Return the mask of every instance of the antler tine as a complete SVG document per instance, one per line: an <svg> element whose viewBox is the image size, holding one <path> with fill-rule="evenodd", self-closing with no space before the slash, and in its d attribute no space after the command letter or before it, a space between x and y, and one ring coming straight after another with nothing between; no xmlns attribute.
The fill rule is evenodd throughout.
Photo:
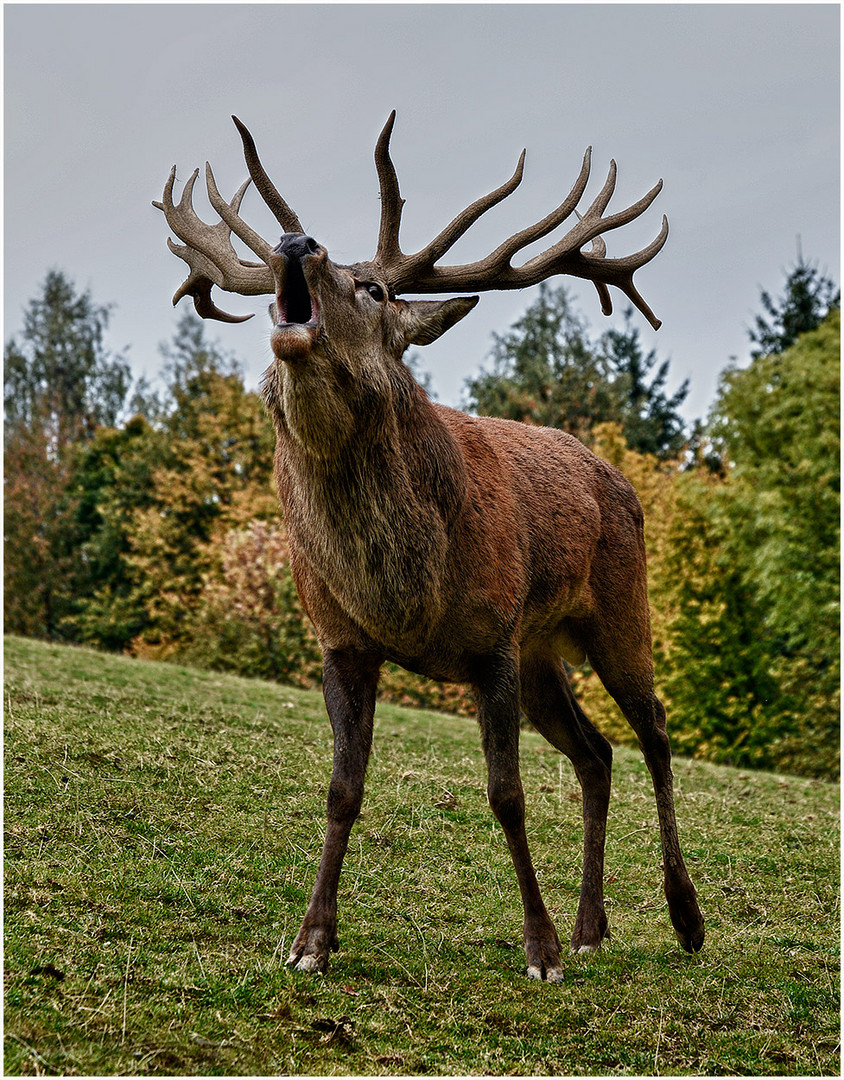
<svg viewBox="0 0 844 1080"><path fill-rule="evenodd" d="M448 251L467 230L486 212L512 193L521 182L523 176L526 151L522 150L516 169L510 179L488 194L479 198L455 217L449 225L428 245L413 258L423 264L432 265Z"/></svg>
<svg viewBox="0 0 844 1080"><path fill-rule="evenodd" d="M248 129L236 116L232 115L232 119L241 135L246 163L255 186L283 229L287 233L304 233L304 230L296 214L279 193L266 173L260 161L254 140Z"/></svg>
<svg viewBox="0 0 844 1080"><path fill-rule="evenodd" d="M167 220L173 231L183 239L180 230L195 229L203 224L195 213L192 203L192 192L199 173L198 169L193 172L186 182L179 203L175 204L173 200L173 192L176 176L176 165L171 170L165 185L162 201L153 201L153 206L163 211Z"/></svg>
<svg viewBox="0 0 844 1080"><path fill-rule="evenodd" d="M211 297L211 289L213 285L223 286L222 275L216 266L195 249L176 244L168 237L168 248L176 255L187 263L191 269L189 276L173 296L172 302L174 306L186 295L191 295L197 313L200 317L230 323L244 322L253 317L253 313L238 316L226 312L216 306Z"/></svg>
<svg viewBox="0 0 844 1080"><path fill-rule="evenodd" d="M580 172L567 198L553 211L544 218L507 239L489 256L483 262L493 268L497 267L504 268L509 267L510 260L520 250L551 232L574 212L588 182L591 171L591 146L585 152Z"/></svg>
<svg viewBox="0 0 844 1080"><path fill-rule="evenodd" d="M593 282L598 294L602 312L605 315L611 315L613 310L612 301L608 287L604 282L598 281ZM592 247L589 253L590 257L594 259L603 259L606 255L606 245L604 240L600 236L596 236L592 241ZM583 217L576 209L575 211L578 221L582 221Z"/></svg>
<svg viewBox="0 0 844 1080"><path fill-rule="evenodd" d="M643 197L625 209L605 218L601 216L615 187L615 163L611 162L610 174L604 188L580 220L579 225L568 234L560 243L570 242L570 246L579 248L584 243L607 231L623 226L642 214L652 203L661 191L664 184L661 180ZM610 193L604 198L608 188Z"/></svg>
<svg viewBox="0 0 844 1080"><path fill-rule="evenodd" d="M617 166L615 160L611 158L609 166L607 178L601 190L595 198L583 218L587 218L591 215L599 217L607 207L614 192L617 178Z"/></svg>
<svg viewBox="0 0 844 1080"><path fill-rule="evenodd" d="M267 265L272 250L270 245L256 232L241 219L232 206L223 199L218 190L210 163L206 162L206 185L210 203L231 232L233 232Z"/></svg>
<svg viewBox="0 0 844 1080"><path fill-rule="evenodd" d="M381 201L381 212L377 250L375 261L384 266L394 264L403 258L399 245L399 230L404 200L401 196L396 171L389 152L389 144L397 112L393 109L376 143L375 160L379 181Z"/></svg>
<svg viewBox="0 0 844 1080"><path fill-rule="evenodd" d="M604 314L612 314L612 304L606 287L607 283L612 284L621 290L645 317L655 330L661 326L661 321L655 315L636 288L633 281L634 272L655 257L665 244L669 234L668 218L664 216L659 234L648 246L629 256L615 259L606 259L604 255L606 248L604 242L598 238L600 248L593 240L593 251L586 253L580 253L580 257L587 265L592 267L592 272L601 275L601 281L595 279L591 273L580 274L576 269L570 272L583 276L592 278L600 295Z"/></svg>

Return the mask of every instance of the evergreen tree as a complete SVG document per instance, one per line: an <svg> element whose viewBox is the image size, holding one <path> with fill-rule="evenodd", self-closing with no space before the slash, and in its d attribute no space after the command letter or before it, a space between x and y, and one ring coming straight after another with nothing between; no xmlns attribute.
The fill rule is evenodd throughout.
<svg viewBox="0 0 844 1080"><path fill-rule="evenodd" d="M683 421L678 411L689 390L686 383L670 398L664 391L669 362L662 363L652 377L650 373L657 361L654 351L644 356L637 329L632 326L632 310L627 312L624 329L608 331L595 343L589 337L586 322L574 308L564 285L555 289L543 282L537 298L504 336L495 334L491 355L492 367L466 382L466 406L474 412L560 428L590 443L592 430L601 423L618 422L630 447L665 458L677 453L685 440Z"/></svg>
<svg viewBox="0 0 844 1080"><path fill-rule="evenodd" d="M771 354L781 353L796 341L799 336L818 327L832 309L840 307L840 293L833 281L818 272L817 267L806 262L800 252L797 262L787 276L782 297L776 300L765 290L761 291L760 300L767 316L756 315L755 328L749 331L750 340L758 346L750 354L755 359Z"/></svg>
<svg viewBox="0 0 844 1080"><path fill-rule="evenodd" d="M132 564L134 517L157 502L153 471L165 455L167 446L162 432L155 429L143 416L137 415L121 428L102 428L79 454L73 476L73 493L75 497L75 530L78 555L73 582L73 603L63 625L74 639L112 650L122 650L145 629L149 621L141 595L139 578Z"/></svg>
<svg viewBox="0 0 844 1080"><path fill-rule="evenodd" d="M543 282L535 301L504 335L493 334L492 367L466 382L466 404L473 412L560 428L584 439L595 424L616 419L620 406L617 389L612 385L606 360L596 353L588 339L586 323L573 306L565 287L555 289Z"/></svg>
<svg viewBox="0 0 844 1080"><path fill-rule="evenodd" d="M4 360L4 397L6 429L10 435L22 427L32 430L39 426L46 430L55 450L80 438L90 438L98 426L115 426L121 413L131 383L129 364L123 355L111 353L105 346L104 337L109 321L110 307L95 304L89 291L77 293L73 284L60 270L50 270L44 280L40 294L30 302L24 314L24 326L19 337L10 339L6 344Z"/></svg>
<svg viewBox="0 0 844 1080"><path fill-rule="evenodd" d="M642 350L639 327L633 324L633 308L625 309L623 330L611 329L602 334L599 345L605 357L611 376L619 389L621 402L619 420L629 447L643 454L653 454L662 458L678 456L687 440L687 433L679 410L688 395L689 383L688 378L673 395L668 396L665 391L669 368L669 360L662 361L652 375L652 370L657 363L656 350L651 350L646 356Z"/></svg>

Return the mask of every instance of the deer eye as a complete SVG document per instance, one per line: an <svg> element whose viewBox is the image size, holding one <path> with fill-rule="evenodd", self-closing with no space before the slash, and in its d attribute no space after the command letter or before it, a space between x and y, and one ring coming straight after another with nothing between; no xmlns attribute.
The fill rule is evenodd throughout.
<svg viewBox="0 0 844 1080"><path fill-rule="evenodd" d="M364 288L373 299L380 303L386 300L386 295L382 286L375 282L361 282L359 287Z"/></svg>

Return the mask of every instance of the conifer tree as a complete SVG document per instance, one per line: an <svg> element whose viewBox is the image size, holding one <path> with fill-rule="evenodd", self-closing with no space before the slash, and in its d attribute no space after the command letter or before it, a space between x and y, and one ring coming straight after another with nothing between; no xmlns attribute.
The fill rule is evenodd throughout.
<svg viewBox="0 0 844 1080"><path fill-rule="evenodd" d="M840 291L832 280L821 274L817 267L805 261L800 251L797 261L788 274L782 296L776 300L765 290L761 291L760 300L767 317L757 314L754 328L749 331L750 340L757 346L750 354L755 359L768 355L781 353L796 341L799 336L818 327L832 309L840 307Z"/></svg>
<svg viewBox="0 0 844 1080"><path fill-rule="evenodd" d="M575 309L566 288L541 284L537 298L503 336L495 334L491 354L492 366L466 382L466 405L473 412L561 428L590 444L597 424L619 423L629 447L664 458L677 454L686 439L683 419L678 411L688 392L687 382L670 398L665 391L669 364L666 360L651 374L657 362L655 351L643 353L638 329L632 325L632 310L626 311L624 329L607 331L596 341L591 340L585 320Z"/></svg>
<svg viewBox="0 0 844 1080"><path fill-rule="evenodd" d="M24 329L6 343L4 359L4 404L7 435L11 435L22 426L32 430L39 425L45 427L56 449L80 438L91 438L98 426L114 426L121 415L131 382L129 365L124 355L110 352L103 343L111 310L108 305L95 305L89 290L78 294L73 284L59 269L47 272L39 295L32 299L24 313Z"/></svg>

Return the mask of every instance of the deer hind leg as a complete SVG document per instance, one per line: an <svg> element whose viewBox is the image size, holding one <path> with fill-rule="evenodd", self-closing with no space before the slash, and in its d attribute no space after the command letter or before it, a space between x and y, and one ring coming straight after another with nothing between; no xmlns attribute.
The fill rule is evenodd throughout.
<svg viewBox="0 0 844 1080"><path fill-rule="evenodd" d="M584 953L597 951L608 929L603 900L603 874L606 827L611 784L612 748L585 715L577 703L559 659L553 656L534 656L522 661L521 674L522 705L530 722L550 743L570 759L581 787L584 829L583 868L580 898L571 944L572 951Z"/></svg>
<svg viewBox="0 0 844 1080"><path fill-rule="evenodd" d="M482 742L488 769L488 796L491 807L504 832L515 870L524 908L524 940L528 976L537 980L562 981L563 971L560 962L560 943L554 926L542 900L527 842L525 827L525 800L519 772L519 674L516 659L510 653L488 657L482 665L483 671L474 684Z"/></svg>
<svg viewBox="0 0 844 1080"><path fill-rule="evenodd" d="M365 774L371 746L376 692L380 661L370 657L327 650L324 657L324 695L334 734L334 760L327 802L327 825L324 847L311 899L287 962L297 970L324 972L328 966L329 950L337 951L337 892L341 870L352 826L359 813L363 796Z"/></svg>
<svg viewBox="0 0 844 1080"><path fill-rule="evenodd" d="M670 744L667 733L665 709L654 692L650 641L647 620L643 618L638 636L635 625L629 622L625 632L607 633L606 629L592 630L587 647L590 662L635 733L652 779L656 801L663 859L664 885L671 921L680 944L687 952L696 952L702 947L704 939L704 922L680 847L675 812Z"/></svg>

